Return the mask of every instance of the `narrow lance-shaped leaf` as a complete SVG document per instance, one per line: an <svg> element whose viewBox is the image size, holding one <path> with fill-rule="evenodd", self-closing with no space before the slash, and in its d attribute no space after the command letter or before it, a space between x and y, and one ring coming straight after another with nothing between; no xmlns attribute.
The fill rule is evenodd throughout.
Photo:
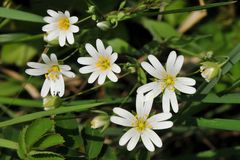
<svg viewBox="0 0 240 160"><path fill-rule="evenodd" d="M10 19L25 21L40 23L44 23L43 19L44 18L38 15L22 11L16 10L17 9L12 9L1 7L0 8L0 17L2 17Z"/></svg>

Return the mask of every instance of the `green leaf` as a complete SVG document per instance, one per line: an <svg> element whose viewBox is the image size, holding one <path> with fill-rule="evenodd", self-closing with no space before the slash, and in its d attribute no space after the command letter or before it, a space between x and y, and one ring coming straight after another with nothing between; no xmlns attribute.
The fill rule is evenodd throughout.
<svg viewBox="0 0 240 160"><path fill-rule="evenodd" d="M65 142L63 138L60 134L50 134L52 135L47 135L40 139L38 144L33 146L35 147L33 148L36 148L40 150L44 150L50 147L61 144Z"/></svg>
<svg viewBox="0 0 240 160"><path fill-rule="evenodd" d="M32 151L28 154L30 155L29 160L64 160L64 157L61 155L53 152L47 151Z"/></svg>
<svg viewBox="0 0 240 160"><path fill-rule="evenodd" d="M238 93L234 93L230 94L226 94L222 96L219 96L215 94L208 94L205 98L201 100L204 103L217 103L232 104L240 104L240 94Z"/></svg>
<svg viewBox="0 0 240 160"><path fill-rule="evenodd" d="M224 157L225 160L226 158L234 155L239 156L240 154L240 146L234 146L236 147L225 148L212 151L214 150L211 150L205 151L193 154L186 155L182 155L177 157L170 158L170 160L211 160L218 159Z"/></svg>
<svg viewBox="0 0 240 160"><path fill-rule="evenodd" d="M25 21L34 22L40 23L44 23L43 19L44 18L38 15L26 12L13 9L0 7L0 17L2 17L10 19Z"/></svg>
<svg viewBox="0 0 240 160"><path fill-rule="evenodd" d="M164 39L168 39L174 37L179 37L180 35L180 33L175 30L172 26L167 23L153 20L145 18L142 18L144 19L140 19L142 20L140 21L143 26L151 33L155 40L160 41L160 42Z"/></svg>
<svg viewBox="0 0 240 160"><path fill-rule="evenodd" d="M186 124L187 125L195 125L201 127L205 127L214 129L218 129L234 131L240 131L240 120L224 119L211 119L199 118L193 119L195 118L189 118L191 119L187 119Z"/></svg>
<svg viewBox="0 0 240 160"><path fill-rule="evenodd" d="M34 57L37 53L37 49L34 47L28 44L22 43L15 43L11 44L5 44L2 48L1 59L3 63L8 64L15 64L19 66L25 66L28 61Z"/></svg>
<svg viewBox="0 0 240 160"><path fill-rule="evenodd" d="M12 149L16 149L14 150L18 149L18 144L16 142L5 139L0 138L0 147Z"/></svg>
<svg viewBox="0 0 240 160"><path fill-rule="evenodd" d="M26 136L26 132L28 128L28 126L26 126L26 128L25 126L21 132L20 131L18 143L19 147L17 151L18 156L22 159L26 159L25 158L27 154L27 149L25 141Z"/></svg>
<svg viewBox="0 0 240 160"><path fill-rule="evenodd" d="M38 39L43 38L43 34L35 35L26 34L22 33L11 33L7 34L1 34L0 37L0 44L2 43L6 43L19 42L28 41Z"/></svg>
<svg viewBox="0 0 240 160"><path fill-rule="evenodd" d="M100 153L103 145L103 141L104 139L102 133L97 129L91 129L89 125L88 127L86 127L84 131L85 131L84 134L83 138L86 139L86 151L89 159L92 159L97 157Z"/></svg>
<svg viewBox="0 0 240 160"><path fill-rule="evenodd" d="M221 6L228 5L238 2L236 1L228 1L230 2L225 2L213 3L200 6L187 7L178 9L170 10L163 11L159 12L149 12L144 15L152 15L167 14L179 13L188 12L199 10L207 9Z"/></svg>
<svg viewBox="0 0 240 160"><path fill-rule="evenodd" d="M104 156L99 159L101 160L118 160L116 152L112 147L108 147L104 155L102 155Z"/></svg>
<svg viewBox="0 0 240 160"><path fill-rule="evenodd" d="M138 68L137 73L138 71L138 81L142 84L146 84L147 82L147 78L145 73L142 68Z"/></svg>
<svg viewBox="0 0 240 160"><path fill-rule="evenodd" d="M22 85L19 83L15 81L9 80L10 81L1 82L0 85L0 90L5 92L0 92L0 96L10 96L14 95L19 92L22 88Z"/></svg>
<svg viewBox="0 0 240 160"><path fill-rule="evenodd" d="M63 136L65 141L67 142L63 143L70 148L73 149L78 149L83 146L83 141L82 137L79 133L79 124L76 119L74 114L68 113L69 114L57 116L55 117L56 121L55 129L57 133L59 133Z"/></svg>
<svg viewBox="0 0 240 160"><path fill-rule="evenodd" d="M26 144L28 148L31 148L34 143L35 143L46 133L53 127L54 123L53 121L47 118L43 118L45 119L38 119L31 124L28 128L26 134Z"/></svg>
<svg viewBox="0 0 240 160"><path fill-rule="evenodd" d="M60 114L64 113L73 112L79 111L78 112L87 110L88 109L105 104L112 104L108 102L100 102L102 103L97 103L87 104L72 106L64 107L60 107L56 109L45 111L37 112L21 116L6 121L0 122L0 127L3 127L11 125L18 124L24 122L30 121L36 119L47 116Z"/></svg>
<svg viewBox="0 0 240 160"><path fill-rule="evenodd" d="M128 44L129 43L124 40L119 38L115 38L110 40L109 39L108 43L111 47L112 46L114 51L118 53L123 53L132 54L130 55L136 54L136 52L137 50Z"/></svg>

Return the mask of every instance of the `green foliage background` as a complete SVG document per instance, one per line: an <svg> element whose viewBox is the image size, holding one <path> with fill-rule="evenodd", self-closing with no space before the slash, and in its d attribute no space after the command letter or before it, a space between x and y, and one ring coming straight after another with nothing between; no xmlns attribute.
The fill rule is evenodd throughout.
<svg viewBox="0 0 240 160"><path fill-rule="evenodd" d="M46 0L39 1L35 0L18 1L14 0L2 0L0 10L0 138L0 160L27 159L33 160L92 159L108 160L123 159L134 159L138 160L157 159L171 159L175 160L188 159L238 159L240 154L239 138L240 134L240 125L238 104L240 104L240 94L239 90L240 80L240 34L239 3L235 1L205 1L206 5L200 7L198 1L170 0L127 0L123 1L107 0L70 0L66 1ZM163 147L152 153L148 152L141 143L131 152L118 145L119 138L126 131L122 128L111 124L103 129L91 129L90 124L91 119L96 116L102 111L108 115L112 115L112 108L118 106L134 111L136 88L148 81L148 77L140 67L140 61L145 59L147 55L152 54L158 57L164 63L168 54L172 49L185 56L185 61L182 75L187 75L198 70L202 61L206 60L206 54L212 52L215 57L228 56L229 60L223 67L218 76L208 83L197 73L191 75L197 82L197 93L191 96L179 95L180 107L179 113L173 116L174 125L173 129L157 132L163 140ZM65 63L70 64L77 76L74 80L66 79L66 91L60 106L52 110L43 111L43 103L38 93L43 82L43 78L29 76L24 73L27 61L37 61L42 52L55 53L60 60L68 58ZM111 45L116 53L120 53L117 63L121 65L122 70L119 81L115 83L108 81L101 87L96 84L90 85L86 83L89 75L81 75L78 71L80 66L75 60L80 56L86 56L87 54L84 48L85 42L95 44L96 38L101 38L105 44ZM55 44L47 44L43 40L44 35L41 28L44 24L42 18L47 15L46 9L61 10L69 10L72 15L76 15L82 21L78 25L80 29L79 33L75 35L75 45L67 46L62 48ZM185 33L181 33L177 30L192 11L207 9L207 15ZM99 29L95 24L102 21L107 21L110 27L106 30ZM161 112L161 102L159 97L154 104L154 112ZM90 11L91 6L96 10Z"/></svg>

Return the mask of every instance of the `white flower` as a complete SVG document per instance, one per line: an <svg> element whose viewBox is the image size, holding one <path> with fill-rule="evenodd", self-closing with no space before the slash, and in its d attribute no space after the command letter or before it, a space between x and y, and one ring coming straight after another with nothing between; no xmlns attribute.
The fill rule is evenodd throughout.
<svg viewBox="0 0 240 160"><path fill-rule="evenodd" d="M97 51L91 44L87 43L85 47L87 51L90 55L92 57L82 57L78 58L78 63L84 65L88 65L79 69L79 72L83 74L90 73L92 72L88 80L88 83L93 83L98 77L98 84L100 85L104 83L107 76L112 82L117 82L118 80L117 76L113 73L119 73L121 72L121 68L114 62L118 59L118 55L116 52L112 53L112 51L113 51L111 46L109 46L105 49L103 42L99 39L98 40L97 38L96 43Z"/></svg>
<svg viewBox="0 0 240 160"><path fill-rule="evenodd" d="M90 124L91 122L91 128L96 129L104 126L109 123L109 118L107 116L103 115L100 115L95 117L91 120Z"/></svg>
<svg viewBox="0 0 240 160"><path fill-rule="evenodd" d="M177 98L175 93L175 89L176 89L181 92L188 94L193 94L197 91L196 90L195 88L190 86L194 86L196 82L194 79L185 77L177 77L177 75L180 71L182 67L184 61L184 57L181 55L177 57L176 51L172 51L169 55L166 64L166 71L164 68L157 58L153 55L149 55L148 58L151 64L150 64L146 62L142 62L141 65L146 71L156 79L155 81L149 83L142 86L138 88L137 92L143 94L145 94L145 99L146 101L150 99L152 99L156 97L162 92L163 92L162 101L162 105L164 113L165 112L170 112L170 103L175 114L179 110Z"/></svg>
<svg viewBox="0 0 240 160"><path fill-rule="evenodd" d="M137 95L136 104L136 110L137 114L135 116L131 113L124 109L117 107L113 109L113 112L119 116L111 116L110 120L114 123L120 125L128 127L132 127L120 138L119 143L119 145L122 146L128 143L126 148L130 151L134 149L138 142L141 137L141 139L144 145L149 151L153 152L155 149L154 145L155 145L160 148L162 147L162 142L160 138L153 130L158 130L165 129L169 128L173 126L173 123L170 121L165 121L172 117L172 113L161 113L154 115L149 118L148 118L152 105L152 101L143 101L143 95L139 94Z"/></svg>
<svg viewBox="0 0 240 160"><path fill-rule="evenodd" d="M78 21L78 18L75 16L70 17L70 15L69 11L65 11L64 13L60 11L57 12L49 9L47 12L50 16L47 16L42 19L49 24L43 26L42 29L43 31L47 32L47 40L50 41L51 41L57 38L58 37L59 42L60 46L64 46L67 40L69 44L73 44L74 42L74 38L73 33L77 33L79 31L79 27L75 25L72 25Z"/></svg>
<svg viewBox="0 0 240 160"><path fill-rule="evenodd" d="M45 75L45 80L42 87L41 92L41 96L43 97L47 96L47 95L50 89L50 91L52 96L60 95L58 96L62 97L64 94L65 86L63 76L64 75L70 78L76 77L74 73L70 71L71 69L72 68L68 65L59 65L58 62L56 55L52 53L49 58L46 54L42 54L42 60L43 60L45 64L41 63L33 62L28 62L27 64L28 66L34 68L32 69L26 69L25 72L30 75L35 76Z"/></svg>

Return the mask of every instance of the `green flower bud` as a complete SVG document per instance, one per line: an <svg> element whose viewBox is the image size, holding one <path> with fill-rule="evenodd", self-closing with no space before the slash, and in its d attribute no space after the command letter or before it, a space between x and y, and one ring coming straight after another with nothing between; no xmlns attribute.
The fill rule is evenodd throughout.
<svg viewBox="0 0 240 160"><path fill-rule="evenodd" d="M107 21L101 21L103 22L98 22L97 25L98 29L99 27L100 29L105 31L106 30L110 29L111 28L111 24Z"/></svg>
<svg viewBox="0 0 240 160"><path fill-rule="evenodd" d="M109 119L108 115L107 115L101 114L103 115L99 115L93 118L91 122L91 128L95 129L100 128L104 126L106 126L104 128L109 125Z"/></svg>
<svg viewBox="0 0 240 160"><path fill-rule="evenodd" d="M96 9L96 7L92 5L93 6L89 6L87 12L88 13L92 14L95 13Z"/></svg>
<svg viewBox="0 0 240 160"><path fill-rule="evenodd" d="M50 41L48 41L47 36L47 34L44 34L44 38L43 36L44 41L51 45L59 45L59 43L58 38L56 38Z"/></svg>
<svg viewBox="0 0 240 160"><path fill-rule="evenodd" d="M200 66L200 68L201 76L208 82L214 78L220 73L221 69L220 65L218 63L214 62L206 61L208 62L204 62L200 64L203 66Z"/></svg>
<svg viewBox="0 0 240 160"><path fill-rule="evenodd" d="M50 110L56 108L60 106L62 102L60 98L57 96L48 96L43 99L43 104L44 110Z"/></svg>

